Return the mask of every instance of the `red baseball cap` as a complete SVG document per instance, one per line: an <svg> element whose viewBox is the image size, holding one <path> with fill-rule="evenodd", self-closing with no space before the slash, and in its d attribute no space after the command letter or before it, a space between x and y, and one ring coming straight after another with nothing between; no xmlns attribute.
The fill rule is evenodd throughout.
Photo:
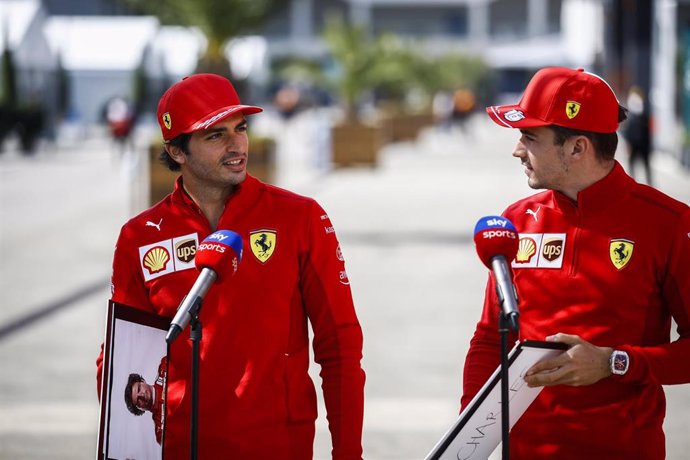
<svg viewBox="0 0 690 460"><path fill-rule="evenodd" d="M227 79L221 76L213 74L197 74L186 77L172 86L164 93L159 102L157 112L157 118L165 141L168 142L181 134L188 133L207 128L237 112L241 112L248 115L263 112L262 108L254 106L242 105L238 96L231 82Z"/></svg>
<svg viewBox="0 0 690 460"><path fill-rule="evenodd" d="M532 77L519 103L515 105L497 106L487 107L486 111L494 122L501 126L511 128L524 128L554 125L578 130L602 133L613 133L618 129L619 103L611 87L599 76L586 72L582 69L573 69L558 67L549 67L540 70Z"/></svg>

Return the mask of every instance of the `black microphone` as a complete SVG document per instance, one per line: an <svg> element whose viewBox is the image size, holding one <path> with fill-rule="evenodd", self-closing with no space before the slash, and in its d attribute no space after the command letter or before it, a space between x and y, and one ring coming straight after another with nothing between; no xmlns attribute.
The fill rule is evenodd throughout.
<svg viewBox="0 0 690 460"><path fill-rule="evenodd" d="M512 330L517 331L519 314L517 292L513 283L511 273L508 264L516 257L519 241L518 233L514 226L508 219L498 216L488 216L480 219L475 226L474 239L478 255L484 265L492 270L496 281L497 294L499 298L504 316Z"/></svg>
<svg viewBox="0 0 690 460"><path fill-rule="evenodd" d="M226 230L218 230L204 239L197 249L195 256L195 264L200 273L188 294L184 297L170 326L166 338L168 345L172 343L190 322L193 316L197 313L206 294L214 283L225 276L233 276L237 270L242 253L242 240L239 234Z"/></svg>

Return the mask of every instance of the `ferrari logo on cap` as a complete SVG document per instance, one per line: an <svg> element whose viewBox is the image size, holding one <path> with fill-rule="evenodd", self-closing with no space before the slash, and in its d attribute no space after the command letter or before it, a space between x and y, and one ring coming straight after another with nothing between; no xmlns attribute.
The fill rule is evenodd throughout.
<svg viewBox="0 0 690 460"><path fill-rule="evenodd" d="M612 239L610 243L609 251L610 259L614 266L619 270L625 267L630 262L634 247L634 242L626 239Z"/></svg>
<svg viewBox="0 0 690 460"><path fill-rule="evenodd" d="M571 119L575 118L578 114L581 106L580 103L573 101L568 101L566 104L566 114L569 119Z"/></svg>
<svg viewBox="0 0 690 460"><path fill-rule="evenodd" d="M162 115L162 120L164 124L164 125L167 129L171 129L171 118L169 112L167 112Z"/></svg>
<svg viewBox="0 0 690 460"><path fill-rule="evenodd" d="M267 262L274 252L277 240L276 231L272 230L264 230L255 231L250 233L250 245L252 252L259 261L263 263Z"/></svg>

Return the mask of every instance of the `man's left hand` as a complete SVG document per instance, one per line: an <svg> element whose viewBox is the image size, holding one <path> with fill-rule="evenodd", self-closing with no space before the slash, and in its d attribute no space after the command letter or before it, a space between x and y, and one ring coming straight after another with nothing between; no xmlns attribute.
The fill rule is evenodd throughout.
<svg viewBox="0 0 690 460"><path fill-rule="evenodd" d="M569 346L568 350L557 357L540 361L529 369L524 378L529 387L560 385L583 386L593 384L610 375L609 358L614 350L609 347L598 347L575 335L559 333L546 338L547 341L564 343Z"/></svg>

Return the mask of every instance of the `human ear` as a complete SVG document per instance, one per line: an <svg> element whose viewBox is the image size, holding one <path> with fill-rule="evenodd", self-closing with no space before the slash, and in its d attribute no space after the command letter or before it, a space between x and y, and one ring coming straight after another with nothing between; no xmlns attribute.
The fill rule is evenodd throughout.
<svg viewBox="0 0 690 460"><path fill-rule="evenodd" d="M186 160L186 156L184 152L180 147L173 145L169 144L165 144L165 149L168 154L176 163L180 164L184 164Z"/></svg>
<svg viewBox="0 0 690 460"><path fill-rule="evenodd" d="M591 150L592 146L590 140L585 136L575 136L570 139L571 146L570 147L570 153L573 159L580 159L585 155L587 151Z"/></svg>

